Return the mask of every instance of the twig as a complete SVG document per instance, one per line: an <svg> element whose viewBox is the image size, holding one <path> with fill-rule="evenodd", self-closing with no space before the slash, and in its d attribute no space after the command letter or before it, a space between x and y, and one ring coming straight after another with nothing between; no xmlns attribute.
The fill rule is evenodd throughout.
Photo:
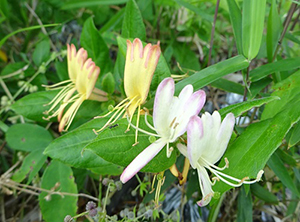
<svg viewBox="0 0 300 222"><path fill-rule="evenodd" d="M26 65L20 69L18 70L16 70L16 71L1 77L3 79L9 78L19 74L28 69L29 65L28 63L27 65Z"/></svg>
<svg viewBox="0 0 300 222"><path fill-rule="evenodd" d="M213 25L211 35L210 45L209 52L208 61L207 66L210 66L211 62L211 57L213 45L213 42L215 30L215 26L217 17L218 11L220 0L217 0L215 12L214 17Z"/></svg>
<svg viewBox="0 0 300 222"><path fill-rule="evenodd" d="M250 63L249 66L248 66L246 75L245 84L244 94L243 101L246 101L247 97L247 94L249 86L249 77L250 67Z"/></svg>
<svg viewBox="0 0 300 222"><path fill-rule="evenodd" d="M289 25L291 21L293 15L297 7L297 4L296 3L292 3L291 7L290 8L287 16L285 20L283 26L284 24L284 27L283 32L282 32L279 40L275 51L273 57L272 62L276 61L275 60L280 47L281 47L282 41L287 31Z"/></svg>
<svg viewBox="0 0 300 222"><path fill-rule="evenodd" d="M0 76L0 83L4 90L6 94L9 98L12 102L14 99L10 92L5 83Z"/></svg>
<svg viewBox="0 0 300 222"><path fill-rule="evenodd" d="M5 207L3 206L5 206L4 202L4 198L3 195L0 195L0 199L1 211L1 219L3 222L6 221L5 212Z"/></svg>
<svg viewBox="0 0 300 222"><path fill-rule="evenodd" d="M50 44L52 48L54 51L58 52L57 48L56 47L51 40L48 33L39 17L38 16L33 9L29 6L27 2L24 3L26 7L30 12L36 19L38 23L41 27L42 32L47 36L49 37ZM61 62L62 60L62 59L59 55L58 57Z"/></svg>
<svg viewBox="0 0 300 222"><path fill-rule="evenodd" d="M51 195L70 196L81 197L85 197L98 202L99 200L96 198L92 196L86 194L80 193L78 194L65 192L55 191L45 189L28 185L21 184L13 181L9 179L3 179L5 180L0 181L0 185L7 186L5 187L13 188L17 190L35 195L37 195L37 197L40 193L36 191L38 191L45 192Z"/></svg>

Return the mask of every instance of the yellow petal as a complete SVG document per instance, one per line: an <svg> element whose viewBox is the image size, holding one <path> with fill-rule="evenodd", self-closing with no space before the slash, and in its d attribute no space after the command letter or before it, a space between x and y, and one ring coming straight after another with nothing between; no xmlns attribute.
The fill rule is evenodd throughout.
<svg viewBox="0 0 300 222"><path fill-rule="evenodd" d="M128 98L132 98L136 96L136 99L140 101L140 105L144 103L146 99L148 94L151 81L159 59L161 53L159 43L156 45L147 44L144 49L141 40L135 39L132 44L128 39L127 42L127 51L125 67L124 80L124 86L125 92ZM136 106L133 102L132 106Z"/></svg>
<svg viewBox="0 0 300 222"><path fill-rule="evenodd" d="M83 65L87 58L87 51L82 48L77 51L79 52L76 52L76 49L74 45L72 43L71 46L67 44L67 48L68 54L67 53L68 61L68 73L71 80L75 83L78 75L82 69L83 67Z"/></svg>

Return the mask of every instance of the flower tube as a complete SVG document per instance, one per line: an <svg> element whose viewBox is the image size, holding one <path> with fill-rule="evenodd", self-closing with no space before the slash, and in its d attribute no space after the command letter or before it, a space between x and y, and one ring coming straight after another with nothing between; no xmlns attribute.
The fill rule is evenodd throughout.
<svg viewBox="0 0 300 222"><path fill-rule="evenodd" d="M71 124L78 110L82 103L86 100L107 101L107 93L99 89L95 88L95 85L100 72L100 68L96 66L92 59L87 59L88 56L87 51L82 48L77 51L73 43L71 46L67 45L67 55L69 80L64 81L50 86L45 86L51 90L61 89L51 102L45 105L51 105L50 109L45 112L45 114L53 113L44 119L48 120L56 116L58 117L59 125L59 132L66 131ZM65 109L70 103L71 105L65 113L64 112Z"/></svg>

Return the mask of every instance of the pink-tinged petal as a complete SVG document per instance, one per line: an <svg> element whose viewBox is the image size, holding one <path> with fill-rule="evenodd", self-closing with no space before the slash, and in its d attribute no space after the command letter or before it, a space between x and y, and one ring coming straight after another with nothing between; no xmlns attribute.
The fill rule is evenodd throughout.
<svg viewBox="0 0 300 222"><path fill-rule="evenodd" d="M160 56L160 49L159 45L155 45L147 44L143 49L143 45L140 39L135 39L132 44L128 39L127 42L127 50L125 66L124 77L124 89L127 97L131 99L135 97L139 100L139 104L143 104L147 97L154 72L156 68L158 60Z"/></svg>
<svg viewBox="0 0 300 222"><path fill-rule="evenodd" d="M148 163L157 155L166 144L166 142L161 139L158 139L158 140L151 144L136 157L135 158L125 169L120 177L120 179L122 183L126 183L129 180L138 172Z"/></svg>
<svg viewBox="0 0 300 222"><path fill-rule="evenodd" d="M178 97L180 101L187 101L193 93L193 86L189 84L190 85L186 85L181 91Z"/></svg>
<svg viewBox="0 0 300 222"><path fill-rule="evenodd" d="M212 189L212 187L210 179L208 174L205 168L201 166L197 167L198 176L200 187L202 194L202 199L196 203L201 207L206 206L210 201L214 193Z"/></svg>
<svg viewBox="0 0 300 222"><path fill-rule="evenodd" d="M168 123L169 119L171 105L172 105L175 87L174 80L171 78L165 78L159 85L156 92L153 111L153 118L154 126L159 132L157 133L162 133L168 131L169 131L169 124L171 123Z"/></svg>
<svg viewBox="0 0 300 222"><path fill-rule="evenodd" d="M177 121L179 124L176 129L176 132L174 137L176 138L180 136L186 132L186 128L189 121L191 117L198 114L202 108L204 104L206 99L206 95L204 91L200 90L195 92L185 101L181 101L179 102L181 107L176 110L180 111L176 114L177 116Z"/></svg>
<svg viewBox="0 0 300 222"><path fill-rule="evenodd" d="M197 116L192 116L194 117L191 117L187 127L187 157L189 158L191 166L195 169L198 165L198 160L203 153L204 152L205 152L206 147L202 145L201 140L203 137L203 128L201 119Z"/></svg>

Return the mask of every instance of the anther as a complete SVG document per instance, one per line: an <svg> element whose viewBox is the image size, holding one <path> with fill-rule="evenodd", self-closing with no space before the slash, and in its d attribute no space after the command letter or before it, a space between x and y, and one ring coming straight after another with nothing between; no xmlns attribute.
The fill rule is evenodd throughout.
<svg viewBox="0 0 300 222"><path fill-rule="evenodd" d="M175 121L177 117L175 117L170 124L169 128L170 127L171 128Z"/></svg>

